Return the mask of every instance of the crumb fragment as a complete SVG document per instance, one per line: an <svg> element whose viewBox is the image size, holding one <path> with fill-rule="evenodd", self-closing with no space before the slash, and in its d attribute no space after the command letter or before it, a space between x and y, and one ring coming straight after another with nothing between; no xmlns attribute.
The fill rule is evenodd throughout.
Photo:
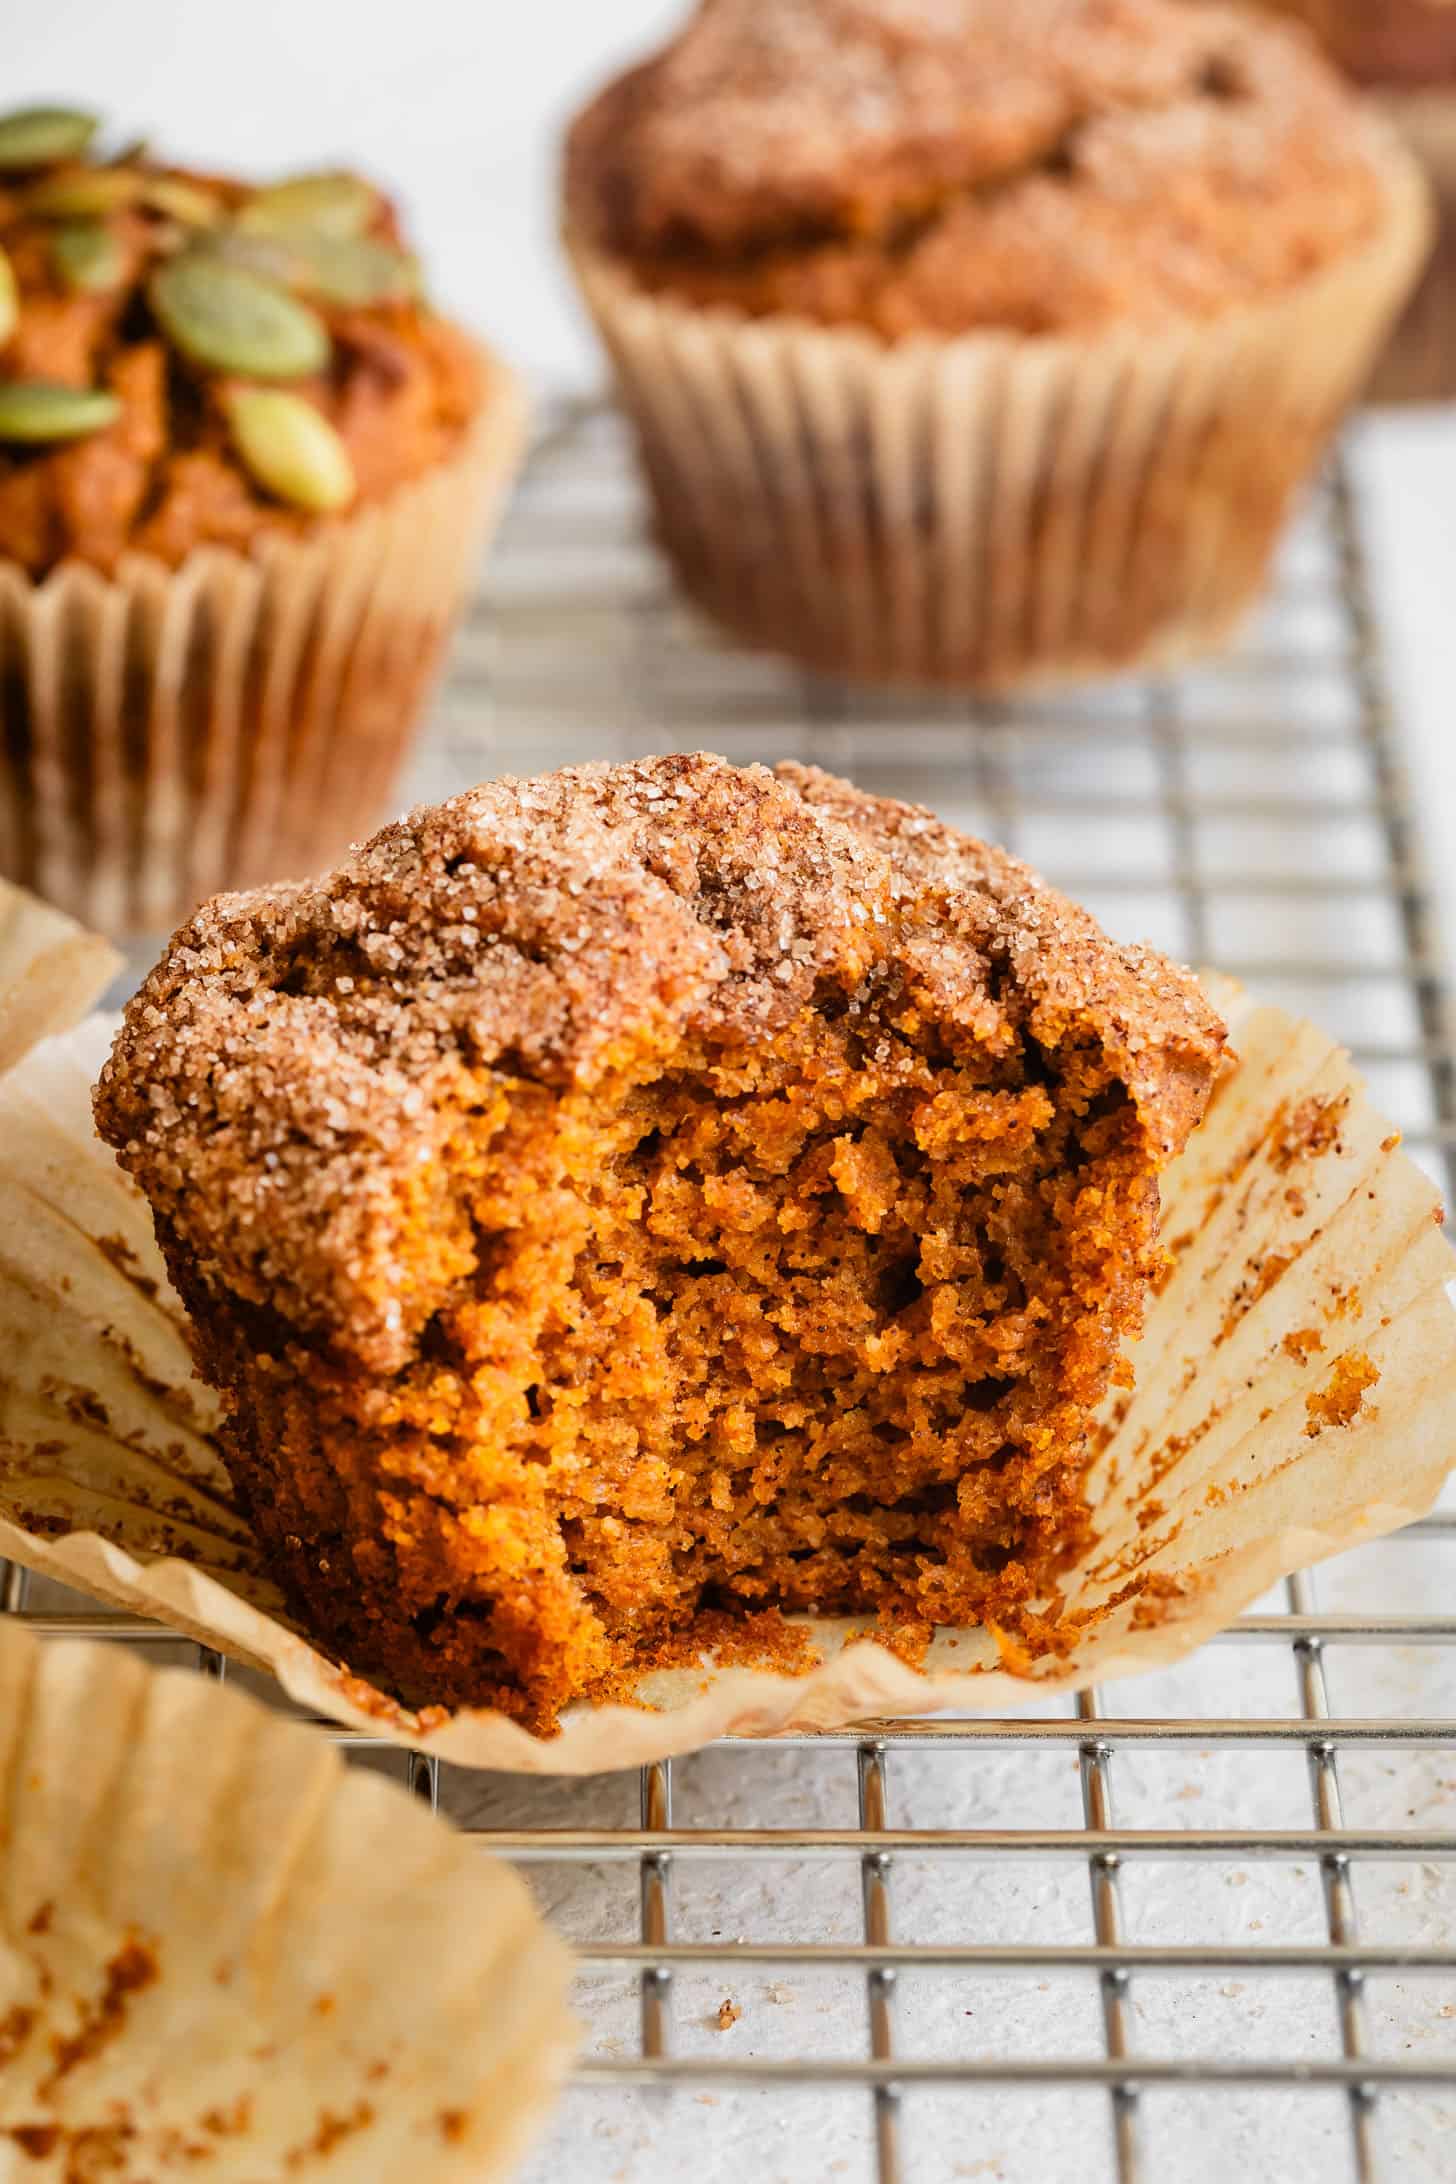
<svg viewBox="0 0 1456 2184"><path fill-rule="evenodd" d="M720 2032L727 2032L742 2017L742 2010L730 1999L725 1998L720 2004L716 2014L716 2022Z"/></svg>
<svg viewBox="0 0 1456 2184"><path fill-rule="evenodd" d="M130 1937L104 1967L102 1991L96 2000L82 2008L75 2033L52 2040L53 2068L39 2090L48 2099L78 2066L90 2061L118 2036L123 2028L130 1997L152 1986L160 1974L155 1952L137 1937Z"/></svg>
<svg viewBox="0 0 1456 2184"><path fill-rule="evenodd" d="M1366 1354L1352 1351L1344 1354L1337 1361L1330 1379L1323 1389L1311 1392L1305 1397L1307 1420L1304 1430L1306 1437L1314 1438L1328 1427L1348 1427L1363 1410L1367 1391L1380 1379L1379 1369Z"/></svg>

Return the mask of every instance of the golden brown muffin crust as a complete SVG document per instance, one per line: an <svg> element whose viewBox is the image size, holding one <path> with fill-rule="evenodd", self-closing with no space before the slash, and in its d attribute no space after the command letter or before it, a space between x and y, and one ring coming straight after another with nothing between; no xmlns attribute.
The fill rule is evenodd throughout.
<svg viewBox="0 0 1456 2184"><path fill-rule="evenodd" d="M1004 852L952 832L924 810L866 796L831 776L792 765L738 768L701 753L492 782L389 826L324 880L216 898L181 929L134 999L97 1091L98 1126L212 1278L313 1328L373 1367L397 1363L412 1333L398 1305L410 1284L391 1257L393 1193L457 1125L460 1090L469 1072L505 1064L544 1084L586 1086L623 1067L635 1043L769 1037L793 1021L826 975L851 979L883 952L887 923L909 914L903 942L947 1006L972 1023L1002 976L1025 990L1048 1027L1084 1015L1128 1073L1151 1141L1169 1152L1189 1128L1187 1079L1200 1080L1223 1034L1195 979L1149 949L1117 947L1085 913Z"/></svg>
<svg viewBox="0 0 1456 2184"><path fill-rule="evenodd" d="M132 203L85 221L119 246L121 275L103 294L71 287L63 276L54 250L61 222L31 210L33 190L55 175L6 177L0 192L0 242L18 287L18 323L0 350L0 383L27 380L108 391L120 400L120 415L109 426L71 444L26 446L0 441L0 554L39 578L70 557L108 571L129 551L176 566L198 545L218 545L246 553L267 535L305 536L320 520L265 493L238 458L225 421L228 397L249 382L198 368L164 340L147 302L147 280L180 246L179 227L162 212ZM382 499L453 454L480 408L485 389L480 353L461 332L413 297L347 306L306 297L328 329L332 352L326 371L286 383L328 420L344 445L357 487L353 507ZM151 182L202 188L231 214L248 202L251 185L142 160L131 164ZM380 193L366 234L372 241L398 247L402 235L394 206ZM58 171L67 179L94 171L73 165Z"/></svg>
<svg viewBox="0 0 1456 2184"><path fill-rule="evenodd" d="M868 326L889 338L996 325L1030 333L1196 320L1284 290L1375 231L1384 196L1359 107L1305 38L1261 16L1194 0L819 0L706 0L669 48L605 89L572 128L567 157L568 216L578 233L624 257L643 282L695 302Z"/></svg>

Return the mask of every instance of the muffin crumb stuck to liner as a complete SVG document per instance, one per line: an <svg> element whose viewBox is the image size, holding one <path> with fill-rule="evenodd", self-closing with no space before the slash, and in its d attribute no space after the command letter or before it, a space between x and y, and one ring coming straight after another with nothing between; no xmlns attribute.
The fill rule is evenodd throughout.
<svg viewBox="0 0 1456 2184"><path fill-rule="evenodd" d="M521 448L524 404L515 381L489 353L431 309L389 201L358 175L325 171L265 187L174 169L139 151L108 159L56 148L77 139L15 127L0 116L0 637L9 663L0 696L0 872L111 932L164 928L211 891L318 868L378 819L411 739L488 523Z"/></svg>
<svg viewBox="0 0 1456 2184"><path fill-rule="evenodd" d="M573 2049L566 1948L543 1926L518 1875L459 1838L397 1784L346 1764L323 1737L192 1671L149 1671L131 1649L39 1641L13 1628L0 1631L4 1918L0 1947L0 2141L35 2184L152 2184L204 2174L236 2179L325 2177L348 2184L411 2176L424 2184L481 2184L507 2176L561 2084Z"/></svg>
<svg viewBox="0 0 1456 2184"><path fill-rule="evenodd" d="M1429 245L1429 202L1417 166L1296 33L1245 10L1173 0L1041 0L1013 9L974 0L910 11L889 0L790 0L767 16L743 0L705 0L673 45L606 89L573 126L566 160L566 241L640 440L660 535L689 591L739 633L827 671L878 680L1009 688L1179 660L1223 641L1256 596L1289 505L1363 376Z"/></svg>

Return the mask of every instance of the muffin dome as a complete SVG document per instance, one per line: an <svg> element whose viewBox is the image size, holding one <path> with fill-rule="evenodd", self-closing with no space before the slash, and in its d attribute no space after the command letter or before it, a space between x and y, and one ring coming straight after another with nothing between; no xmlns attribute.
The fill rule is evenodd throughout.
<svg viewBox="0 0 1456 2184"><path fill-rule="evenodd" d="M639 280L693 301L870 326L887 337L995 326L1030 332L1166 326L1276 294L1368 239L1381 220L1384 194L1355 100L1300 33L1234 8L1166 0L786 0L767 10L750 0L707 0L663 53L607 88L574 126L568 152L568 217L588 239L629 260Z"/></svg>

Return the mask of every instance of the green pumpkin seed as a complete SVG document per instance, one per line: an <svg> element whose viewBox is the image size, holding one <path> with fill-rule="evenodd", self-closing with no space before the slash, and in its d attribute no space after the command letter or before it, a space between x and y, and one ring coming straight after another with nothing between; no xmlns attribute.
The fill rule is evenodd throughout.
<svg viewBox="0 0 1456 2184"><path fill-rule="evenodd" d="M198 241L201 248L324 303L343 308L362 307L387 301L416 299L421 293L421 271L415 255L372 237L334 237L304 232L284 236L245 232L225 224Z"/></svg>
<svg viewBox="0 0 1456 2184"><path fill-rule="evenodd" d="M286 379L308 376L324 368L330 355L329 335L320 318L274 282L209 252L189 249L155 271L148 292L153 310L167 337L191 361L207 369L265 379Z"/></svg>
<svg viewBox="0 0 1456 2184"><path fill-rule="evenodd" d="M0 248L0 346L4 346L14 333L19 317L19 292L10 260L4 250Z"/></svg>
<svg viewBox="0 0 1456 2184"><path fill-rule="evenodd" d="M100 222L90 221L61 225L51 240L51 256L56 269L66 286L78 292L98 294L110 292L120 285L126 273L126 254L118 237Z"/></svg>
<svg viewBox="0 0 1456 2184"><path fill-rule="evenodd" d="M174 176L163 175L142 177L139 193L141 202L150 209L187 227L209 228L220 222L223 206L213 193L189 181Z"/></svg>
<svg viewBox="0 0 1456 2184"><path fill-rule="evenodd" d="M111 424L120 415L121 403L113 393L98 389L79 389L47 381L23 380L0 383L0 442L38 444L79 440Z"/></svg>
<svg viewBox="0 0 1456 2184"><path fill-rule="evenodd" d="M293 284L330 305L347 308L410 299L419 291L419 267L412 254L369 236L341 237L306 233L289 237L289 248L294 258Z"/></svg>
<svg viewBox="0 0 1456 2184"><path fill-rule="evenodd" d="M96 115L77 109L38 106L12 110L0 116L0 170L11 172L51 165L82 155L100 123Z"/></svg>
<svg viewBox="0 0 1456 2184"><path fill-rule="evenodd" d="M360 235L369 224L379 203L376 191L360 177L338 169L300 175L259 190L237 214L237 226L245 232L290 234L301 229L336 237Z"/></svg>
<svg viewBox="0 0 1456 2184"><path fill-rule="evenodd" d="M245 389L233 394L226 405L231 435L240 458L257 483L280 500L314 514L332 513L346 507L356 495L356 479L348 449L331 424L302 396L276 389Z"/></svg>
<svg viewBox="0 0 1456 2184"><path fill-rule="evenodd" d="M85 219L103 216L136 201L142 186L142 177L132 169L107 167L79 168L48 175L27 188L22 199L22 210L40 218Z"/></svg>
<svg viewBox="0 0 1456 2184"><path fill-rule="evenodd" d="M291 245L276 237L241 233L228 223L193 238L193 247L198 253L240 266L280 287L298 286L299 263Z"/></svg>

